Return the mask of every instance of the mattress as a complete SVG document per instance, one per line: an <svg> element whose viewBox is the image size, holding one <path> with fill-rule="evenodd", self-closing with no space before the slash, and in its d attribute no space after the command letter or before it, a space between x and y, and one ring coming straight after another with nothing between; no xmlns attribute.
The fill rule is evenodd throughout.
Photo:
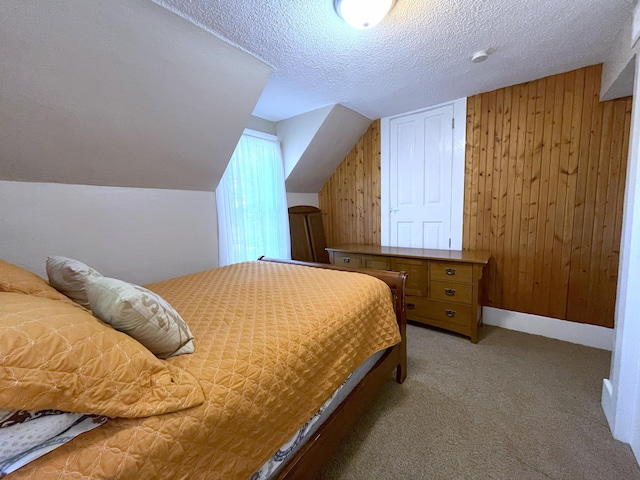
<svg viewBox="0 0 640 480"><path fill-rule="evenodd" d="M195 353L171 358L167 361L195 375L205 393L205 404L185 410L139 419L113 419L103 426L86 433L9 475L13 479L59 478L63 479L116 478L249 478L312 417L354 370L370 356L399 342L400 336L393 311L390 291L384 283L368 275L267 262L247 262L153 284L148 287L168 300L188 323L195 337Z"/></svg>

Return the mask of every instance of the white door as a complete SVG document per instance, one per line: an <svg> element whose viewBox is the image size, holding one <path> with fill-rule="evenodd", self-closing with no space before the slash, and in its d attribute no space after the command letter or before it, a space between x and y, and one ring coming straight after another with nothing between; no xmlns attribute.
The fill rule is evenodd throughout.
<svg viewBox="0 0 640 480"><path fill-rule="evenodd" d="M428 110L390 119L389 127L389 246L443 249L451 248L453 141L453 129L454 107L450 104Z"/></svg>

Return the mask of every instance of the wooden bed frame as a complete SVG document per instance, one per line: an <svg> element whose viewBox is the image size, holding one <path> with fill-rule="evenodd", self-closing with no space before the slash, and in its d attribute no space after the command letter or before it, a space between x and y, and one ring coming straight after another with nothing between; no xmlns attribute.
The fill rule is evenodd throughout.
<svg viewBox="0 0 640 480"><path fill-rule="evenodd" d="M364 413L376 394L388 380L395 368L395 380L401 384L407 376L405 294L406 272L394 272L356 268L350 268L326 264L301 262L292 260L284 260L262 257L258 260L273 262L294 264L320 268L357 272L373 276L385 282L389 287L393 295L394 307L401 335L401 342L387 351L361 381L307 442L288 462L276 477L280 480L313 479L318 472L349 433L360 417Z"/></svg>

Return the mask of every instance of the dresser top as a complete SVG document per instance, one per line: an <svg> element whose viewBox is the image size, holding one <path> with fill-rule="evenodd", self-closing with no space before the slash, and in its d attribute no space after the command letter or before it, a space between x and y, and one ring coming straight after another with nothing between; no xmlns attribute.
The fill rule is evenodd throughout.
<svg viewBox="0 0 640 480"><path fill-rule="evenodd" d="M459 262L484 264L488 263L490 257L490 253L485 251L469 251L447 250L429 249L398 247L388 247L371 245L351 244L344 244L325 248L329 251L356 253L374 255L378 255L436 260L454 260Z"/></svg>

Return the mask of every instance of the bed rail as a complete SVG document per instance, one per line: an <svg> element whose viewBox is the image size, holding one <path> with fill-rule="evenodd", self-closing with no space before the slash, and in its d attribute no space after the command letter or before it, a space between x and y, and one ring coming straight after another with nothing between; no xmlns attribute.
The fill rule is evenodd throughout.
<svg viewBox="0 0 640 480"><path fill-rule="evenodd" d="M388 350L318 430L275 477L279 480L312 480L354 426L359 418L363 415L377 393L388 381L390 375L395 370L396 382L401 383L405 380L407 372L405 294L406 272L395 272L356 268L316 263L310 263L292 260L284 260L260 257L259 261L266 261L361 273L373 276L385 282L392 292L396 317L401 334L401 342Z"/></svg>

